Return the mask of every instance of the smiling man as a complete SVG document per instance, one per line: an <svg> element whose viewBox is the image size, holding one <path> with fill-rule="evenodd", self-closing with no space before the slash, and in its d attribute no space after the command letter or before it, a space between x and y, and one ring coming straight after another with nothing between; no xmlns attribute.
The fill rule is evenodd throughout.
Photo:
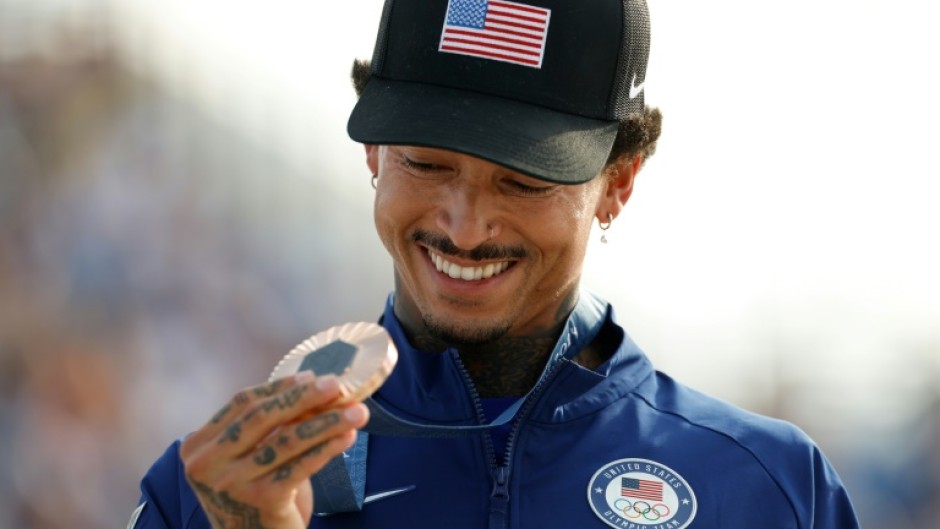
<svg viewBox="0 0 940 529"><path fill-rule="evenodd" d="M394 263L395 288L380 319L400 352L400 362L383 387L368 402L337 405L337 380L307 373L240 391L204 427L171 447L142 480L142 498L130 526L153 528L280 529L369 527L707 529L749 528L852 529L858 524L839 477L814 443L793 425L749 413L694 391L657 372L624 331L606 300L578 289L592 223L608 228L629 201L637 174L656 147L661 114L643 103L650 25L645 0L387 0L372 61L355 63L352 77L360 98L348 122L349 135L363 145L375 188L374 224Z"/></svg>

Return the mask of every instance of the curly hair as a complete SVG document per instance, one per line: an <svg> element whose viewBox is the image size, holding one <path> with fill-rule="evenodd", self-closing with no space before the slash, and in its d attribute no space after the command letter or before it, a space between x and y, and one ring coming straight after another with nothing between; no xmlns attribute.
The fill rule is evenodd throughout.
<svg viewBox="0 0 940 529"><path fill-rule="evenodd" d="M654 154L657 141L661 133L662 115L658 108L646 106L642 114L632 114L620 121L618 131L606 163L608 166L622 159L632 160L639 155L644 161ZM351 72L351 78L357 97L361 95L371 75L371 64L369 60L354 60Z"/></svg>

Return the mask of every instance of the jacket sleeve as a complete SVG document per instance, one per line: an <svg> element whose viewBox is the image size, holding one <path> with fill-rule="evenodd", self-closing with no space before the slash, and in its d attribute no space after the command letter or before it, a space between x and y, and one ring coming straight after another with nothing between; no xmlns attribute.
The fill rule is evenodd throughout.
<svg viewBox="0 0 940 529"><path fill-rule="evenodd" d="M830 462L818 446L805 433L789 424L788 432L780 438L785 442L777 445L777 450L763 450L769 457L763 461L773 469L772 473L787 497L795 514L799 529L856 529L860 528L853 506L843 483Z"/></svg>
<svg viewBox="0 0 940 529"><path fill-rule="evenodd" d="M180 443L176 440L151 467L141 482L141 498L128 526L128 529L183 529L192 513L186 513L192 501L187 498L193 494L183 478L178 452Z"/></svg>
<svg viewBox="0 0 940 529"><path fill-rule="evenodd" d="M812 523L806 526L811 529L859 529L860 527L852 504L844 485L831 464L819 448L813 445L813 467L814 471L812 512L805 513Z"/></svg>

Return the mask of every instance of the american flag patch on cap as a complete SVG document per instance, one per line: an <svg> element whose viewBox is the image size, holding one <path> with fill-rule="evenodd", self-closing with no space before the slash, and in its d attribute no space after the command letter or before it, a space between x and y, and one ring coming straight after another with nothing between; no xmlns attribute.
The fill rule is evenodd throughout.
<svg viewBox="0 0 940 529"><path fill-rule="evenodd" d="M541 68L550 15L549 9L501 0L450 0L438 51L502 61L537 68Z"/></svg>

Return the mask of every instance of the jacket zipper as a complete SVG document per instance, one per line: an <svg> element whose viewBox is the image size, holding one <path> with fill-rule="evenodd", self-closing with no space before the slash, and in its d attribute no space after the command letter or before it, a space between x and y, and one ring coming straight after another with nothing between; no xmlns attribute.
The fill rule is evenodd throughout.
<svg viewBox="0 0 940 529"><path fill-rule="evenodd" d="M522 423L546 387L553 379L560 368L562 362L557 362L538 382L518 412L508 437L502 466L497 460L491 436L487 434L483 435L484 439L484 445L491 475L493 480L493 487L490 498L489 520L488 529L506 529L509 525L508 513L509 501L509 483L514 444ZM478 422L483 425L486 421L479 394L457 351L452 349L454 359L463 377L473 403Z"/></svg>
<svg viewBox="0 0 940 529"><path fill-rule="evenodd" d="M508 527L508 517L509 495L508 484L509 470L509 466L496 466L494 461L495 470L494 479L494 485L490 500L489 522L488 525L489 529L505 528Z"/></svg>

